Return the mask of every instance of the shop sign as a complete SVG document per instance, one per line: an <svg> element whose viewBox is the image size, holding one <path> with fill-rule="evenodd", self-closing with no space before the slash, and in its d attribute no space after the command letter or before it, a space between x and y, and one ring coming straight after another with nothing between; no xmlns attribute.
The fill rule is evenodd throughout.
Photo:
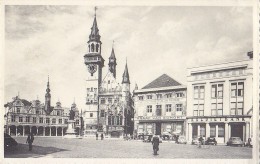
<svg viewBox="0 0 260 164"><path fill-rule="evenodd" d="M239 122L237 121L242 122L249 121L249 118L241 117L229 117L231 118L225 117L226 118L222 117L208 118L201 118L197 117L199 118L194 118L188 119L188 122Z"/></svg>
<svg viewBox="0 0 260 164"><path fill-rule="evenodd" d="M176 120L181 119L179 120L184 119L186 118L182 116L140 116L139 115L138 120L166 120L173 119L175 120L178 119Z"/></svg>

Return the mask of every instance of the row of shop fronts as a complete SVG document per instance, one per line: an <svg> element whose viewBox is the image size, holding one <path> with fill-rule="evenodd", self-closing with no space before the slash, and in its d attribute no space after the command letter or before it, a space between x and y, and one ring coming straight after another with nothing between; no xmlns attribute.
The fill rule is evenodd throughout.
<svg viewBox="0 0 260 164"><path fill-rule="evenodd" d="M187 142L191 142L193 138L197 138L201 136L204 138L214 137L219 144L225 144L230 137L240 137L244 141L253 136L252 135L252 123L251 116L226 116L224 117L192 117L177 119L168 120L164 119L155 119L145 120L142 118L137 118L138 122L137 127L137 136L139 139L144 135L149 135L158 134L162 136L169 134L172 136L167 139L173 139L176 135L180 136L182 135L186 136Z"/></svg>

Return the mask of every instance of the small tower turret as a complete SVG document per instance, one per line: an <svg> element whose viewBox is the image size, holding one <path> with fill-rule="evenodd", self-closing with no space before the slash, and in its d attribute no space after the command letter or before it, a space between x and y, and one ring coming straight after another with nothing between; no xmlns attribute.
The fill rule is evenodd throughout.
<svg viewBox="0 0 260 164"><path fill-rule="evenodd" d="M113 75L114 78L116 78L116 68L117 62L116 64L116 59L114 51L114 47L112 47L112 51L110 56L109 59L109 65L108 63L109 67L109 70Z"/></svg>

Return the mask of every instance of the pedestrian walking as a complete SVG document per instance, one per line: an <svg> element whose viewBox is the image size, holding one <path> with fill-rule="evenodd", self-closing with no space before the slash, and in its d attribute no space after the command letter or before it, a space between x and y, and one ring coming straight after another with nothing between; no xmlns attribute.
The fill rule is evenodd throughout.
<svg viewBox="0 0 260 164"><path fill-rule="evenodd" d="M30 144L29 145L29 151L33 150L32 149L32 144L34 140L34 138L33 133L29 133L27 138L26 143Z"/></svg>
<svg viewBox="0 0 260 164"><path fill-rule="evenodd" d="M98 133L96 133L96 140L98 140Z"/></svg>
<svg viewBox="0 0 260 164"><path fill-rule="evenodd" d="M198 140L199 141L198 146L198 148L201 148L204 143L204 140L202 136L200 136Z"/></svg>
<svg viewBox="0 0 260 164"><path fill-rule="evenodd" d="M103 140L103 136L104 137L102 132L101 136L101 140Z"/></svg>
<svg viewBox="0 0 260 164"><path fill-rule="evenodd" d="M158 135L154 135L152 139L152 142L154 155L158 155L157 152L158 150L159 152L159 136Z"/></svg>

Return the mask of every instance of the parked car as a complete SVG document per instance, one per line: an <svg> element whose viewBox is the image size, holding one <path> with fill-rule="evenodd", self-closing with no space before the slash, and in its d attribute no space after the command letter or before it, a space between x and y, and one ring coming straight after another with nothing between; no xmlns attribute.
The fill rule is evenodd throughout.
<svg viewBox="0 0 260 164"><path fill-rule="evenodd" d="M169 132L163 132L162 136L163 140L170 140L172 137L171 133Z"/></svg>
<svg viewBox="0 0 260 164"><path fill-rule="evenodd" d="M198 137L194 137L192 140L191 144L193 145L197 145L199 142Z"/></svg>
<svg viewBox="0 0 260 164"><path fill-rule="evenodd" d="M9 135L5 133L4 134L4 148L5 150L9 148L17 146L19 144L14 140L16 139L14 139Z"/></svg>
<svg viewBox="0 0 260 164"><path fill-rule="evenodd" d="M206 145L217 145L217 142L215 138L213 137L208 137L206 141L205 142Z"/></svg>
<svg viewBox="0 0 260 164"><path fill-rule="evenodd" d="M244 142L242 141L240 137L230 137L230 138L227 143L227 146L234 146L232 145L238 146L242 146L240 147L244 146Z"/></svg>
<svg viewBox="0 0 260 164"><path fill-rule="evenodd" d="M253 139L252 138L248 138L247 143L246 141L244 145L248 147L251 147L252 149L253 145L253 141L252 143Z"/></svg>
<svg viewBox="0 0 260 164"><path fill-rule="evenodd" d="M179 140L175 143L182 144L187 144L187 141L185 136L179 136L178 139Z"/></svg>
<svg viewBox="0 0 260 164"><path fill-rule="evenodd" d="M143 138L143 142L151 142L152 136L153 135L144 135Z"/></svg>

